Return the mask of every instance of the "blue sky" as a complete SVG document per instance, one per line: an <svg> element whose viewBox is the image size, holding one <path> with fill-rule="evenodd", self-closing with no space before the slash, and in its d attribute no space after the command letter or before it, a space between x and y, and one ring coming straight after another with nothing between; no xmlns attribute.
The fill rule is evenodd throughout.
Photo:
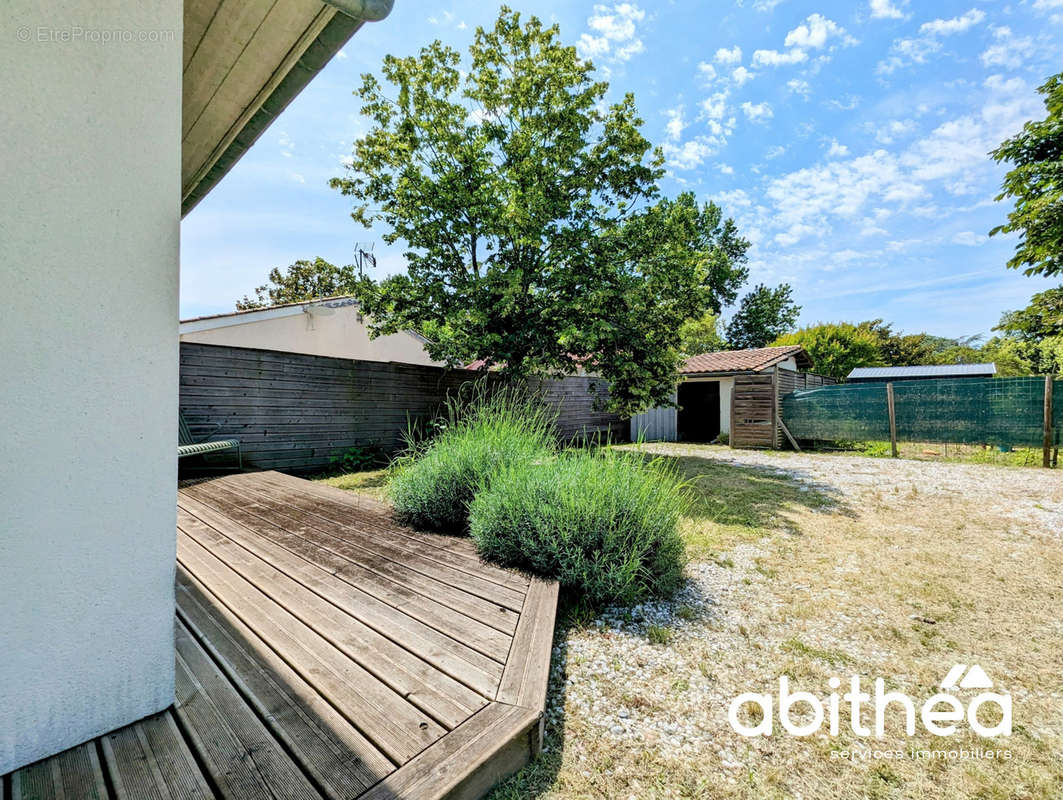
<svg viewBox="0 0 1063 800"><path fill-rule="evenodd" d="M1015 241L985 234L1004 219L1008 207L993 201L1004 171L985 154L1028 119L1045 114L1035 86L1063 66L1063 0L977 2L743 0L712 3L677 0L665 3L513 2L518 11L560 24L563 38L591 58L610 82L612 95L633 91L649 138L663 147L668 160L667 195L687 190L720 203L752 243L750 284L790 282L802 310L801 323L882 317L904 330L956 336L988 332L1003 310L1024 306L1032 294L1054 284L1004 268ZM364 26L182 224L181 317L226 311L274 268L317 255L335 263L351 263L356 244L374 241L382 275L403 269L402 246L389 247L349 218L349 201L327 186L366 127L353 92L365 71L377 71L384 54L406 55L437 37L464 51L476 26L492 24L498 7L482 2L398 2L387 21Z"/></svg>

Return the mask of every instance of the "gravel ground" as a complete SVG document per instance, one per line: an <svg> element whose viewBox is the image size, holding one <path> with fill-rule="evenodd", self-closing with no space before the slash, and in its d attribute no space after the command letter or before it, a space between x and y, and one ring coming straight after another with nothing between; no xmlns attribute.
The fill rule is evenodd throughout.
<svg viewBox="0 0 1063 800"><path fill-rule="evenodd" d="M1058 673L1063 637L1058 617L1024 601L1059 574L1063 523L1063 472L828 455L739 451L716 447L648 445L647 450L764 471L831 499L829 507L794 509L772 532L688 567L689 586L672 601L607 612L587 626L569 629L554 649L546 747L558 763L548 789L536 793L553 797L998 797L1063 797L1060 760L1042 752L1060 752L1063 700ZM993 676L1009 680L1030 739L1019 748L1025 762L1023 775L952 767L932 773L918 764L890 767L828 763L832 742L778 737L745 739L732 732L725 713L731 698L744 691L766 691L783 671L821 688L827 674L890 675L901 685L932 686L940 670L964 658L981 659ZM1003 582L1009 591L974 608L962 596L967 589L982 594ZM881 561L888 556L904 567L884 570Z"/></svg>

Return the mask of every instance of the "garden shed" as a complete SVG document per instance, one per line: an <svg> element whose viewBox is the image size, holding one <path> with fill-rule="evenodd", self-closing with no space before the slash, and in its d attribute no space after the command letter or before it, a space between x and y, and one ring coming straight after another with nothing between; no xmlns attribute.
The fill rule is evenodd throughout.
<svg viewBox="0 0 1063 800"><path fill-rule="evenodd" d="M733 447L780 447L784 437L779 422L779 400L787 392L835 383L833 379L811 373L812 359L801 346L784 346L704 353L688 358L681 368L676 397L677 408L654 408L632 419L632 437L670 441L708 442L720 440L725 436Z"/></svg>

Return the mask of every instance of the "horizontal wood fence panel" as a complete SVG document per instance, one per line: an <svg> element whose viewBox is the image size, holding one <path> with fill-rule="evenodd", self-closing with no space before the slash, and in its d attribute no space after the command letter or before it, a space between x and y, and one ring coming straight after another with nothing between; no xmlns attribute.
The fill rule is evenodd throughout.
<svg viewBox="0 0 1063 800"><path fill-rule="evenodd" d="M476 373L420 365L352 360L292 353L183 342L180 346L180 408L194 435L240 439L245 466L294 472L315 472L330 468L333 459L354 446L376 446L391 455L401 448L408 424L423 424L440 412L448 396L455 395L463 385L482 376ZM609 396L605 381L584 375L560 379L537 381L531 387L556 414L559 439L566 442L576 438L604 435L627 438L627 422L602 409ZM206 462L206 466L227 466L222 454Z"/></svg>

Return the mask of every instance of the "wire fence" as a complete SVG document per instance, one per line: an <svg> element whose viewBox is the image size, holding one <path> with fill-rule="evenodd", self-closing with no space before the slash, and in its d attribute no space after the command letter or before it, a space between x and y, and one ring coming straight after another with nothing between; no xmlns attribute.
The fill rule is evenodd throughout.
<svg viewBox="0 0 1063 800"><path fill-rule="evenodd" d="M1044 424L1045 379L1041 377L1018 377L1012 378L896 381L893 385L897 440L904 441L1039 447L1043 444ZM861 383L830 386L787 394L782 399L782 417L791 434L797 439L831 441L873 441L890 439L890 426L886 383ZM1063 379L1053 382L1053 442L1058 447L1063 440Z"/></svg>

